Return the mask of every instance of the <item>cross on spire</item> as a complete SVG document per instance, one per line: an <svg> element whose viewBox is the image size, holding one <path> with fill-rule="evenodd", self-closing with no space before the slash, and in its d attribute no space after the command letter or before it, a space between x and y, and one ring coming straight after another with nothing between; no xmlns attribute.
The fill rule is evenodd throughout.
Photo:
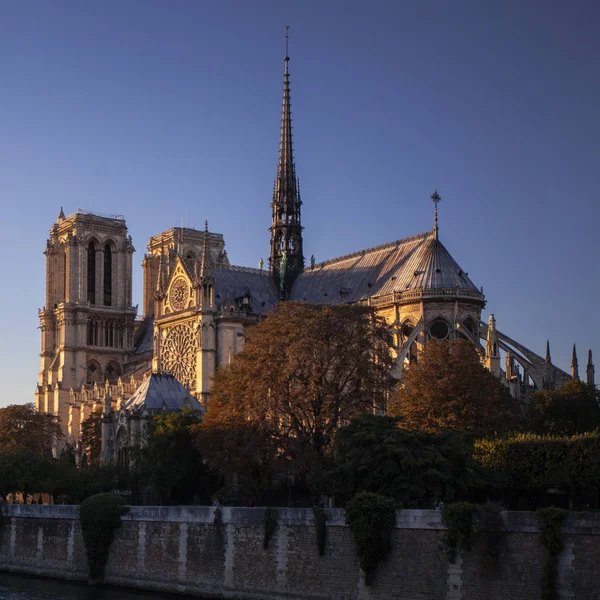
<svg viewBox="0 0 600 600"><path fill-rule="evenodd" d="M431 198L434 203L434 226L433 231L434 237L437 241L439 232L438 225L438 203L442 200L438 192L436 187L433 194L432 193Z"/></svg>

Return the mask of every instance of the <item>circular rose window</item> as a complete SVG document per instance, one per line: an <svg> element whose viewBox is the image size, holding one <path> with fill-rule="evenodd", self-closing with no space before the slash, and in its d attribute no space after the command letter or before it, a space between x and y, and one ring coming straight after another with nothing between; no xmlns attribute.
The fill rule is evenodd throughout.
<svg viewBox="0 0 600 600"><path fill-rule="evenodd" d="M177 311L182 310L186 307L189 296L189 288L186 280L182 277L175 280L171 286L169 294L169 302L173 310Z"/></svg>
<svg viewBox="0 0 600 600"><path fill-rule="evenodd" d="M436 339L440 340L447 339L449 332L449 328L446 322L439 320L441 321L436 321L430 326L429 331L431 336Z"/></svg>

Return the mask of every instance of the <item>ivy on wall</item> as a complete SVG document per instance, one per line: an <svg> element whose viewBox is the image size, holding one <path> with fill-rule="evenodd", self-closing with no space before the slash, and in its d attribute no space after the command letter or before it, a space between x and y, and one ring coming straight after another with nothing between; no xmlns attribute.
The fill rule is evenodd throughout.
<svg viewBox="0 0 600 600"><path fill-rule="evenodd" d="M321 556L325 555L325 550L327 531L326 523L327 519L327 513L323 508L315 507L313 511L315 522L316 535L319 554Z"/></svg>
<svg viewBox="0 0 600 600"><path fill-rule="evenodd" d="M105 566L107 562L111 545L115 532L121 525L121 517L129 512L129 508L123 498L110 493L102 493L91 496L82 502L79 509L82 533L87 555L90 582L102 582Z"/></svg>
<svg viewBox="0 0 600 600"><path fill-rule="evenodd" d="M541 586L541 600L556 600L557 596L557 586L556 557L563 548L563 542L561 534L561 529L563 521L567 513L565 510L554 507L549 507L537 510L535 515L540 525L542 543L547 552L546 561L542 571Z"/></svg>
<svg viewBox="0 0 600 600"><path fill-rule="evenodd" d="M393 499L373 493L362 492L356 495L346 506L346 518L354 537L357 552L360 562L360 566L365 574L365 584L368 586L372 585L377 565L384 560L392 547L391 539L396 520L396 507Z"/></svg>
<svg viewBox="0 0 600 600"><path fill-rule="evenodd" d="M277 510L269 507L265 509L264 516L264 538L263 545L264 549L268 549L269 542L276 528L277 524Z"/></svg>

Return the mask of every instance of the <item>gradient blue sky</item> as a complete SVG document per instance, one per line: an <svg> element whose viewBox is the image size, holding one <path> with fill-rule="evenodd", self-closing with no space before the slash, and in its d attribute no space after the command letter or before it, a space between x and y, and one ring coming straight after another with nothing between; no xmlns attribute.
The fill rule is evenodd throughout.
<svg viewBox="0 0 600 600"><path fill-rule="evenodd" d="M577 342L582 367L589 347L600 350L598 254L600 127L600 4L592 1L298 1L104 0L100 1L0 0L0 271L1 279L0 405L32 401L39 367L38 310L44 303L44 247L48 231L62 205L68 215L78 208L125 215L135 246L134 303L141 303L141 262L148 237L183 221L200 229L207 218L211 230L223 233L232 263L253 266L268 255L271 192L277 162L285 25L290 24L290 62L296 162L304 199L305 253L322 260L424 231L432 227L431 191L437 185L441 194L439 237L484 293L501 330L542 354L550 337L554 362L568 370L572 343Z"/></svg>

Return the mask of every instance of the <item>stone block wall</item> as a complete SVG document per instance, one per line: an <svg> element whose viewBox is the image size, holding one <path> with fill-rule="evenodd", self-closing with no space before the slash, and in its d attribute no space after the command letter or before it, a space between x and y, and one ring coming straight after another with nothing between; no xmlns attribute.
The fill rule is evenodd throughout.
<svg viewBox="0 0 600 600"><path fill-rule="evenodd" d="M479 600L534 599L540 597L540 578L545 558L536 521L532 513L503 512L505 534L499 547L499 559L496 567L485 566L475 550L460 553L453 565L447 562L440 512L417 510L398 511L392 552L379 567L372 588L366 588L358 563L351 532L346 525L343 510L328 510L326 555L319 557L312 511L303 509L279 509L278 524L266 550L264 546L264 508L223 508L221 524L215 524L213 507L133 507L115 536L105 574L106 583L159 591L180 592L210 598L338 600L382 600L392 598L400 600ZM0 570L78 580L87 580L87 563L76 506L48 506L12 505L7 507L0 529ZM597 600L600 587L600 514L572 514L565 522L563 529L564 549L557 561L560 599Z"/></svg>

